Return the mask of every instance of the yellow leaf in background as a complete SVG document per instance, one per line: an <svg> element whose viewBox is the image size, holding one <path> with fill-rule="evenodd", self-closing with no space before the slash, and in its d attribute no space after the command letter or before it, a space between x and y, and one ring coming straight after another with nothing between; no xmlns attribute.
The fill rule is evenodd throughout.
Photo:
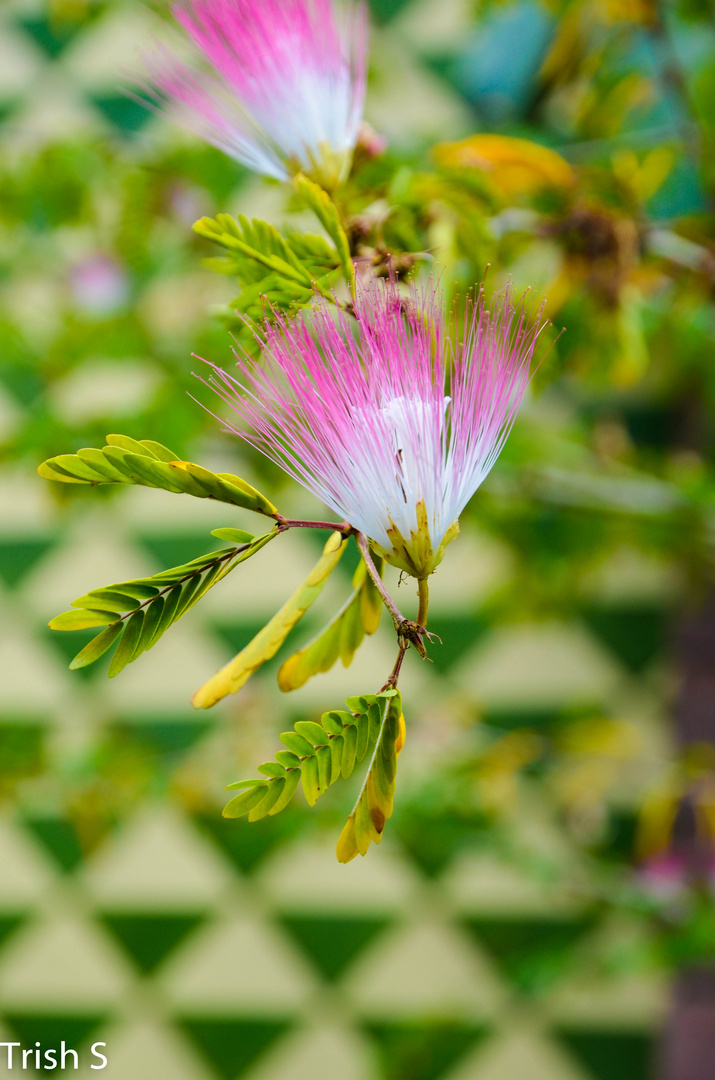
<svg viewBox="0 0 715 1080"><path fill-rule="evenodd" d="M555 151L527 140L492 134L478 134L456 143L441 144L434 148L434 157L440 167L454 169L477 169L489 175L499 193L508 198L517 195L532 194L547 187L564 189L574 185L574 173L568 162Z"/></svg>
<svg viewBox="0 0 715 1080"><path fill-rule="evenodd" d="M600 5L604 19L609 23L623 22L640 23L647 25L652 25L657 22L658 17L657 12L656 0L600 0Z"/></svg>
<svg viewBox="0 0 715 1080"><path fill-rule="evenodd" d="M292 629L318 597L330 575L342 556L347 545L343 536L337 532L331 535L324 548L323 555L304 582L270 621L235 658L193 695L192 703L196 709L208 709L228 695L237 692L260 666L275 655Z"/></svg>

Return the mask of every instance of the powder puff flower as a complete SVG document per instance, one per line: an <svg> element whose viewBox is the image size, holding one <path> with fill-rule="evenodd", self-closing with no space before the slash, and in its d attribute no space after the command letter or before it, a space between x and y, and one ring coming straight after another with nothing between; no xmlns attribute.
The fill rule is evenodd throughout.
<svg viewBox="0 0 715 1080"><path fill-rule="evenodd" d="M240 425L225 425L284 469L368 539L373 549L390 563L424 580L440 562L447 544L458 532L458 517L494 465L514 421L529 380L530 365L543 324L540 312L532 316L524 299L515 303L508 287L489 309L482 295L468 304L463 331L448 329L441 301L432 286L403 297L394 283L379 281L358 286L354 324L349 315L326 306L317 307L309 318L279 318L264 327L263 364L257 366L248 355L238 354L239 379L213 365L209 383L240 417Z"/></svg>
<svg viewBox="0 0 715 1080"><path fill-rule="evenodd" d="M331 0L183 0L173 8L174 15L208 63L211 72L187 66L165 55L161 63L151 65L154 94L158 103L179 114L201 137L253 170L283 181L302 169L331 188L343 179L350 165L361 122L365 91L367 34L367 20L365 4L347 0L338 14Z"/></svg>

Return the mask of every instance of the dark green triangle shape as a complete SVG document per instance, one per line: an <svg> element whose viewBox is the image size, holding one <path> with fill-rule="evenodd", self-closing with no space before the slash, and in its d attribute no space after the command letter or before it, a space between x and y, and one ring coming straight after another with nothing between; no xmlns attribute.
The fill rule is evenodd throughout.
<svg viewBox="0 0 715 1080"><path fill-rule="evenodd" d="M145 750L163 755L179 755L193 748L214 726L213 719L144 719L139 716L124 720L120 720L111 725L111 729L120 739L133 742Z"/></svg>
<svg viewBox="0 0 715 1080"><path fill-rule="evenodd" d="M86 630L72 631L55 631L43 627L43 638L55 649L61 658L68 666L77 654L92 640L102 632L103 627L97 627ZM73 678L79 678L89 681L96 679L101 675L106 675L115 647L114 645L106 654L93 664L78 669L71 674Z"/></svg>
<svg viewBox="0 0 715 1080"><path fill-rule="evenodd" d="M452 807L445 807L441 797L428 801L423 797L409 802L398 803L392 826L402 845L411 858L428 878L438 877L461 851L473 846L476 839L483 835L492 827L487 817L477 811L458 811Z"/></svg>
<svg viewBox="0 0 715 1080"><path fill-rule="evenodd" d="M594 1080L651 1080L655 1056L655 1037L653 1033L639 1031L623 1031L584 1029L562 1029L557 1032L560 1039L586 1068Z"/></svg>
<svg viewBox="0 0 715 1080"><path fill-rule="evenodd" d="M144 535L139 538L139 543L150 554L161 569L167 569L184 564L220 546L220 541L204 533L189 533L191 534L151 535Z"/></svg>
<svg viewBox="0 0 715 1080"><path fill-rule="evenodd" d="M199 827L210 836L240 872L251 874L273 850L282 845L300 828L302 817L288 808L275 818L267 817L257 822L249 823L244 819L238 820L223 819L218 811L197 814L194 819Z"/></svg>
<svg viewBox="0 0 715 1080"><path fill-rule="evenodd" d="M71 42L75 36L83 30L82 22L43 18L25 18L20 20L20 25L49 58L54 59L60 55Z"/></svg>
<svg viewBox="0 0 715 1080"><path fill-rule="evenodd" d="M113 126L124 134L133 134L139 132L145 126L152 114L150 110L139 102L123 94L109 94L107 95L92 95L90 99L94 105Z"/></svg>
<svg viewBox="0 0 715 1080"><path fill-rule="evenodd" d="M0 769L3 783L34 775L42 770L44 763L44 740L46 727L43 723L6 720L0 718Z"/></svg>
<svg viewBox="0 0 715 1080"><path fill-rule="evenodd" d="M321 915L317 916L288 914L282 916L280 920L301 948L328 980L335 980L355 958L392 921L387 918L365 916Z"/></svg>
<svg viewBox="0 0 715 1080"><path fill-rule="evenodd" d="M24 916L19 914L4 914L0 916L0 948L5 941L24 921Z"/></svg>
<svg viewBox="0 0 715 1080"><path fill-rule="evenodd" d="M189 1035L207 1060L224 1080L236 1080L283 1034L290 1028L291 1022L285 1019L263 1018L248 1019L184 1018L179 1024Z"/></svg>
<svg viewBox="0 0 715 1080"><path fill-rule="evenodd" d="M71 822L65 819L57 817L38 817L25 818L24 824L34 835L64 871L69 872L76 868L82 861L84 856L77 831Z"/></svg>
<svg viewBox="0 0 715 1080"><path fill-rule="evenodd" d="M212 628L225 643L234 655L242 651L262 628L267 620L258 620L248 620L237 622L212 622Z"/></svg>
<svg viewBox="0 0 715 1080"><path fill-rule="evenodd" d="M569 719L562 710L546 707L501 707L485 710L482 716L482 723L500 731L512 731L523 727L541 729L563 724Z"/></svg>
<svg viewBox="0 0 715 1080"><path fill-rule="evenodd" d="M432 642L429 647L429 657L438 671L446 673L490 630L490 623L477 615L468 616L438 617L430 620L430 632L436 634L442 642Z"/></svg>
<svg viewBox="0 0 715 1080"><path fill-rule="evenodd" d="M76 1052L87 1042L91 1034L106 1020L106 1015L92 1015L30 1013L10 1011L2 1015L26 1048L34 1047L35 1042L39 1041L42 1048L59 1048L64 1040L67 1048L73 1048ZM70 1072L73 1072L73 1059L69 1056L67 1063Z"/></svg>
<svg viewBox="0 0 715 1080"><path fill-rule="evenodd" d="M413 0L369 0L371 13L377 23L383 25L391 21L406 6Z"/></svg>
<svg viewBox="0 0 715 1080"><path fill-rule="evenodd" d="M541 989L558 978L575 944L592 929L596 918L591 913L567 918L509 918L477 916L466 919L465 924L472 935L498 963L514 987L526 993Z"/></svg>
<svg viewBox="0 0 715 1080"><path fill-rule="evenodd" d="M377 1046L383 1080L438 1080L447 1073L456 1062L485 1038L489 1030L486 1026L468 1025L454 1021L424 1020L419 1022L397 1023L375 1023L366 1025L365 1029L374 1040Z"/></svg>
<svg viewBox="0 0 715 1080"><path fill-rule="evenodd" d="M625 604L616 606L594 606L583 610L583 616L592 632L612 651L631 672L637 674L643 671L666 646L668 613L661 605Z"/></svg>
<svg viewBox="0 0 715 1080"><path fill-rule="evenodd" d="M24 540L0 540L0 577L5 584L12 587L18 585L23 579L55 544L55 540L47 539L28 538Z"/></svg>
<svg viewBox="0 0 715 1080"><path fill-rule="evenodd" d="M206 919L204 913L161 914L105 913L101 919L144 974L152 973L180 943Z"/></svg>

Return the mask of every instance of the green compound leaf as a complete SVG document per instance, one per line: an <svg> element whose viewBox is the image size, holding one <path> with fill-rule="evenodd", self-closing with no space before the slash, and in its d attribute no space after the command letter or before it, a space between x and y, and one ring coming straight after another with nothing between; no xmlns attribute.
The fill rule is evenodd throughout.
<svg viewBox="0 0 715 1080"><path fill-rule="evenodd" d="M352 293L355 286L355 271L348 240L340 221L338 210L328 194L320 186L300 172L294 179L295 189L299 195L315 214L334 243L336 248L342 272Z"/></svg>
<svg viewBox="0 0 715 1080"><path fill-rule="evenodd" d="M376 747L383 728L383 716L391 700L377 695L366 695L349 700L356 705L356 712L337 710L322 715L320 722L297 721L292 731L282 733L279 738L287 750L277 751L274 761L264 763L257 768L262 775L260 779L239 781L227 786L226 790L240 790L241 794L230 801L224 809L224 816L232 818L248 815L250 821L277 814L287 805L301 780L306 801L312 806L325 791L340 778L347 779L368 750ZM377 726L370 725L370 714L374 710L379 718Z"/></svg>
<svg viewBox="0 0 715 1080"><path fill-rule="evenodd" d="M108 627L82 649L69 665L72 670L85 667L99 659L119 637L119 643L109 669L109 676L114 677L129 663L154 646L168 629L205 595L208 590L237 566L256 553L278 534L277 529L242 545L223 548L206 554L188 563L147 578L124 582L95 590L73 601L73 609L54 618L49 624L53 630L68 631L103 626Z"/></svg>
<svg viewBox="0 0 715 1080"><path fill-rule="evenodd" d="M379 734L365 782L353 811L349 817L337 843L337 859L342 863L350 862L358 854L365 855L371 842L380 843L386 822L392 813L394 796L397 759L405 742L405 732L400 693L387 697L382 697L380 708L380 723Z"/></svg>
<svg viewBox="0 0 715 1080"><path fill-rule="evenodd" d="M307 578L279 611L240 653L194 694L192 701L196 709L208 709L228 695L237 692L261 665L274 656L289 634L320 594L327 580L348 546L343 534L336 532L331 535L324 548L322 556Z"/></svg>
<svg viewBox="0 0 715 1080"><path fill-rule="evenodd" d="M382 612L382 600L362 560L353 577L353 593L334 617L310 642L284 662L278 673L278 686L285 693L301 688L314 675L328 671L340 659L344 667L349 667L366 634L371 635L377 630ZM382 569L382 559L375 562L380 573Z"/></svg>
<svg viewBox="0 0 715 1080"><path fill-rule="evenodd" d="M205 260L205 265L214 271L238 278L242 288L241 294L231 304L227 316L235 313L258 323L273 313L311 305L317 292L332 301L332 290L341 272L342 254L321 236L291 232L281 233L274 226L257 219L250 221L242 215L236 221L229 214L218 214L216 219L202 218L192 227L197 234L223 247L228 253L226 257ZM236 328L239 332L247 329L239 318Z"/></svg>
<svg viewBox="0 0 715 1080"><path fill-rule="evenodd" d="M189 494L198 498L208 498L240 507L274 518L277 510L269 500L240 477L225 473L214 473L194 463L182 461L171 451L157 443L149 441L140 442L121 435L107 435L107 445L102 449L81 449L74 455L60 455L43 462L37 470L42 477L60 482L96 485L110 483L153 487L176 493Z"/></svg>

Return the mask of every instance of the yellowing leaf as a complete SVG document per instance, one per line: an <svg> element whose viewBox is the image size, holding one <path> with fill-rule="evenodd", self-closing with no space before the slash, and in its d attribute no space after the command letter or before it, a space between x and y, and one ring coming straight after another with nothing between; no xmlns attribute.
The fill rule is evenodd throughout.
<svg viewBox="0 0 715 1080"><path fill-rule="evenodd" d="M343 536L337 532L332 534L326 544L321 558L305 581L271 620L237 656L194 694L192 701L195 708L208 709L228 695L237 692L260 666L274 656L290 632L318 597L330 575L342 556L347 545Z"/></svg>
<svg viewBox="0 0 715 1080"><path fill-rule="evenodd" d="M386 822L392 814L398 754L404 744L404 721L399 691L389 697L381 698L382 724L365 782L355 806L338 840L336 852L339 863L348 863L358 854L365 855L371 843L380 843Z"/></svg>
<svg viewBox="0 0 715 1080"><path fill-rule="evenodd" d="M301 649L286 660L281 667L277 677L279 688L285 693L301 688L313 675L329 671L340 657L344 667L349 666L365 635L374 633L378 627L382 610L382 600L366 570L365 563L360 561L353 578L354 592L330 622ZM383 561L378 560L380 569Z"/></svg>
<svg viewBox="0 0 715 1080"><path fill-rule="evenodd" d="M575 177L572 168L561 155L551 149L527 140L493 134L477 134L456 143L439 144L434 150L435 159L441 167L451 169L477 169L487 174L493 183L495 190L506 199L516 196L533 194L544 188L566 189L573 185Z"/></svg>

